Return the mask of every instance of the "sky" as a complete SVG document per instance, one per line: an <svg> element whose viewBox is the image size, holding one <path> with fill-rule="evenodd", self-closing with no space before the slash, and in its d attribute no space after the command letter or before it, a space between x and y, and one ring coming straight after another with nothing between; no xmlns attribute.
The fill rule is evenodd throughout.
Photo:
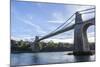
<svg viewBox="0 0 100 67"><path fill-rule="evenodd" d="M23 40L28 39L34 39L35 36L44 36L46 35L55 29L60 25L66 21L71 15L77 11L84 10L82 9L94 8L94 6L79 5L65 4L59 4L49 3L33 2L20 1L15 0L11 0L11 38L14 39L18 40L23 39ZM52 40L58 42L58 41L67 42L71 42L72 44L74 35L74 30L72 30L67 32L66 32L56 36L52 37L46 40ZM87 31L88 35L89 41L94 41L95 33L94 29L95 27L95 26L90 26ZM90 14L86 15L82 15L82 19L84 20L88 19L95 16L93 15L95 14ZM74 22L73 20L72 25Z"/></svg>

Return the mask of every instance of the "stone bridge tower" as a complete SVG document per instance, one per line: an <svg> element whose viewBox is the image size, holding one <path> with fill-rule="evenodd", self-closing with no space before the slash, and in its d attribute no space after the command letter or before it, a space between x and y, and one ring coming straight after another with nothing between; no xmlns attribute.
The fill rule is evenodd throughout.
<svg viewBox="0 0 100 67"><path fill-rule="evenodd" d="M75 18L75 22L74 33L74 51L72 52L76 53L74 52L79 53L84 52L82 53L86 52L89 52L90 50L88 42L86 30L87 30L88 26L86 28L85 25L82 23L84 23L82 19L82 17L80 13L76 12L75 16L76 14Z"/></svg>
<svg viewBox="0 0 100 67"><path fill-rule="evenodd" d="M35 36L35 40L33 44L34 48L33 46L33 51L38 52L39 50L39 43L38 39L39 41L39 36Z"/></svg>

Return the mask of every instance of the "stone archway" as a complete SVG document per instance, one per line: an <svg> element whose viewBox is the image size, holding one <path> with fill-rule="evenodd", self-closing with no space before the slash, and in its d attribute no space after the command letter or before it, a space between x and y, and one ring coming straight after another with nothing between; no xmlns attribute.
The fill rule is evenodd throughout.
<svg viewBox="0 0 100 67"><path fill-rule="evenodd" d="M94 24L92 23L84 23L82 27L82 31L83 43L83 50L85 51L89 51L90 49L88 41L87 33L87 29L92 25Z"/></svg>

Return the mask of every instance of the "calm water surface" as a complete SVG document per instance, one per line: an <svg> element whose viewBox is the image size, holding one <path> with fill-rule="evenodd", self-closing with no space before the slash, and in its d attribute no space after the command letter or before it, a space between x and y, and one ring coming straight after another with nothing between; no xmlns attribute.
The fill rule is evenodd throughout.
<svg viewBox="0 0 100 67"><path fill-rule="evenodd" d="M65 63L73 62L77 62L81 61L79 62L88 61L94 61L95 60L95 56L94 55L90 56L80 56L66 55L70 52L49 52L45 53L23 53L15 54L11 54L11 66L15 66L19 65L17 66L22 65L31 65L44 64L60 63Z"/></svg>

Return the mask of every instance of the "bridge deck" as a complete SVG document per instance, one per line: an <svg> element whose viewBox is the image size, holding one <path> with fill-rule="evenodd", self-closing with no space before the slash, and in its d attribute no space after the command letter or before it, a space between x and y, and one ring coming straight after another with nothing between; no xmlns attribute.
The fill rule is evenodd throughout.
<svg viewBox="0 0 100 67"><path fill-rule="evenodd" d="M72 25L68 27L57 31L53 33L51 33L39 39L38 41L40 41L47 38L57 35L66 31L68 31L74 28L75 24ZM90 19L82 22L85 23L91 23L95 24L95 18L92 18Z"/></svg>

